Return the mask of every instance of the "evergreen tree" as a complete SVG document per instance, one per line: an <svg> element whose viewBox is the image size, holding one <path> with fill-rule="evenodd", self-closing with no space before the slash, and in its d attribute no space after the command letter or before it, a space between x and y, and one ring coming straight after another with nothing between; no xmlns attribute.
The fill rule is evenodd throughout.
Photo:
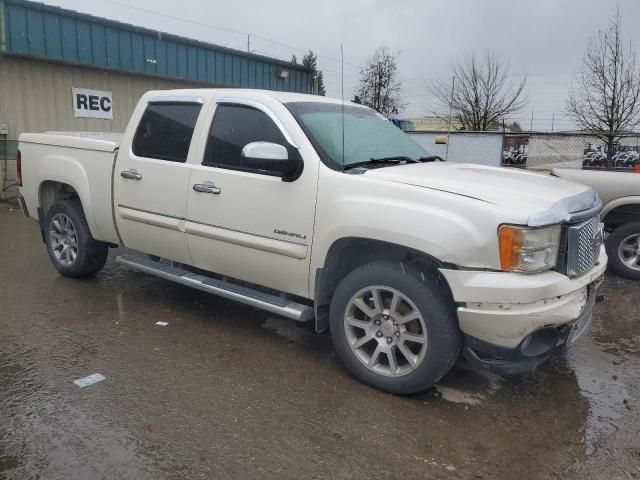
<svg viewBox="0 0 640 480"><path fill-rule="evenodd" d="M311 50L309 50L308 53L303 56L302 61L303 66L307 67L311 70L310 81L310 91L314 93L322 96L326 95L323 77L323 71L318 70L317 63L317 55Z"/></svg>

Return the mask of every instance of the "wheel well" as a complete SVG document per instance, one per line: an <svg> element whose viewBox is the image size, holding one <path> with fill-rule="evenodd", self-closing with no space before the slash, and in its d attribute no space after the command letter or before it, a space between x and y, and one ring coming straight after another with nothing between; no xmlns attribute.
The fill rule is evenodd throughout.
<svg viewBox="0 0 640 480"><path fill-rule="evenodd" d="M69 185L61 182L53 181L45 181L41 183L39 190L39 204L40 214L43 220L51 206L55 203L59 201L68 199L79 198L77 191Z"/></svg>
<svg viewBox="0 0 640 480"><path fill-rule="evenodd" d="M603 221L606 229L610 231L621 225L634 221L640 221L640 204L627 204L619 206L608 212Z"/></svg>
<svg viewBox="0 0 640 480"><path fill-rule="evenodd" d="M446 265L435 258L423 252L400 245L382 241L356 237L338 239L330 248L326 257L324 267L316 272L315 298L316 318L316 331L325 331L328 327L328 312L333 292L343 278L351 272L359 267L375 261L394 261L411 263L423 272L428 272L436 277L450 294L449 285L437 269Z"/></svg>

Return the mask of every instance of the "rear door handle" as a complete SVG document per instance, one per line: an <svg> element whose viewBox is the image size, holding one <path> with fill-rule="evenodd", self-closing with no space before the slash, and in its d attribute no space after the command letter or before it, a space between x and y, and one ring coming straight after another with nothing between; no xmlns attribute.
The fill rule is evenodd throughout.
<svg viewBox="0 0 640 480"><path fill-rule="evenodd" d="M197 192L204 193L212 194L216 194L216 195L221 193L221 189L213 185L207 184L194 184L193 186L193 190Z"/></svg>
<svg viewBox="0 0 640 480"><path fill-rule="evenodd" d="M133 169L129 170L121 171L120 176L127 179L138 180L142 180L142 175L136 170Z"/></svg>

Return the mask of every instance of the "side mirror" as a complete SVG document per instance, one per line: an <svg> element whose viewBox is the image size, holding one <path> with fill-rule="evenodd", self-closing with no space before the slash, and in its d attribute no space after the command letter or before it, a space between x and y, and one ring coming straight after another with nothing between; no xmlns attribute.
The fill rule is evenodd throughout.
<svg viewBox="0 0 640 480"><path fill-rule="evenodd" d="M303 165L302 159L298 156L290 157L287 148L279 144L268 142L253 142L248 144L243 148L241 153L244 166L253 169L260 170L273 175L281 177L283 181L289 182L293 181L299 177L302 171Z"/></svg>

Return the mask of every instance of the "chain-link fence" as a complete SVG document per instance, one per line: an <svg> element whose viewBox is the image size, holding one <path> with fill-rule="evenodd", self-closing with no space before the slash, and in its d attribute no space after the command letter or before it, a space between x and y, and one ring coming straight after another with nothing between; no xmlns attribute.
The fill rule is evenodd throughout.
<svg viewBox="0 0 640 480"><path fill-rule="evenodd" d="M628 135L616 143L610 155L607 151L607 146L604 141L590 134L574 133L510 133L494 132L439 131L435 132L409 132L412 138L431 154L438 155L452 162L471 163L495 166L504 166L544 170L550 170L554 168L577 168L600 169L604 168L633 169L640 165L640 134Z"/></svg>

